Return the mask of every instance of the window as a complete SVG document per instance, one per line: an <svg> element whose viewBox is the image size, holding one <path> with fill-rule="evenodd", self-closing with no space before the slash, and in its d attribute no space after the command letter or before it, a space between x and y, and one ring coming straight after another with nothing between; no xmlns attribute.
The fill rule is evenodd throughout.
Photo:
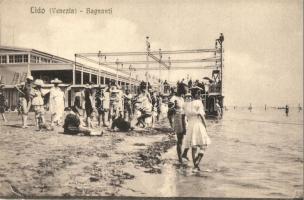
<svg viewBox="0 0 304 200"><path fill-rule="evenodd" d="M14 55L10 55L9 58L9 63L14 63L15 61L15 56Z"/></svg>
<svg viewBox="0 0 304 200"><path fill-rule="evenodd" d="M6 63L7 59L6 55L2 55L4 56L0 56L0 63Z"/></svg>
<svg viewBox="0 0 304 200"><path fill-rule="evenodd" d="M47 59L45 58L41 58L41 62L43 63L47 63Z"/></svg>
<svg viewBox="0 0 304 200"><path fill-rule="evenodd" d="M15 55L15 63L22 63L23 57L23 55Z"/></svg>
<svg viewBox="0 0 304 200"><path fill-rule="evenodd" d="M28 62L28 55L23 55L23 62L26 63Z"/></svg>
<svg viewBox="0 0 304 200"><path fill-rule="evenodd" d="M31 55L30 60L31 63L36 63L36 56Z"/></svg>
<svg viewBox="0 0 304 200"><path fill-rule="evenodd" d="M37 56L31 56L31 63L39 63L39 57Z"/></svg>

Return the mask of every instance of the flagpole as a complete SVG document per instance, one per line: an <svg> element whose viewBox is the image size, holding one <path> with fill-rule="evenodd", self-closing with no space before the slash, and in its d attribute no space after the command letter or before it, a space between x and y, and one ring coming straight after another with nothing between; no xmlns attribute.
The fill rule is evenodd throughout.
<svg viewBox="0 0 304 200"><path fill-rule="evenodd" d="M118 87L118 67L119 63L117 58L116 61L116 68L117 66L116 71L116 84Z"/></svg>
<svg viewBox="0 0 304 200"><path fill-rule="evenodd" d="M150 44L148 40L149 38L150 37L146 36L146 48L147 52L146 59L147 62L146 67L146 89L148 92L148 74L149 62L149 58Z"/></svg>

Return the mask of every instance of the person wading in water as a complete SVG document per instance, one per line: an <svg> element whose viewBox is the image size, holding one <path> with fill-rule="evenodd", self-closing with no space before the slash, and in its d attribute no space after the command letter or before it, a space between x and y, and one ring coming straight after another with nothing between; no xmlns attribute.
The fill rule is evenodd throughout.
<svg viewBox="0 0 304 200"><path fill-rule="evenodd" d="M182 157L187 158L187 151L192 147L192 158L194 166L194 171L200 171L199 164L204 154L207 147L211 142L211 141L207 133L205 116L204 107L201 100L201 90L197 88L192 88L191 92L194 99L193 101L187 101L184 105L184 112L187 119L187 126L186 135L183 143L185 147L184 153L183 153Z"/></svg>
<svg viewBox="0 0 304 200"><path fill-rule="evenodd" d="M174 108L173 123L173 128L177 138L177 153L179 162L182 163L182 144L185 132L186 132L185 121L185 117L183 109L184 104L184 100L182 96L186 94L186 91L185 86L183 83L179 83L177 86L177 90L176 95L174 99L174 104L173 108Z"/></svg>

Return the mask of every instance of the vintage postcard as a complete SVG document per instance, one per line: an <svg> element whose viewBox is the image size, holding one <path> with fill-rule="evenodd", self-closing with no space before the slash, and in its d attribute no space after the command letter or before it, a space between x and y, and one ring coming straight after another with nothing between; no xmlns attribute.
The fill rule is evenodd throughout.
<svg viewBox="0 0 304 200"><path fill-rule="evenodd" d="M256 198L303 199L303 0L148 0L0 0L0 198L83 198L87 197L112 198L160 197L171 198Z"/></svg>

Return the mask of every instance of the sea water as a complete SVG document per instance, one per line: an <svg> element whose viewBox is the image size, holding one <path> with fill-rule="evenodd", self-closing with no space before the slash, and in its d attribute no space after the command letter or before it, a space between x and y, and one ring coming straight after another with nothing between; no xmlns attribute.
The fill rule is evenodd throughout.
<svg viewBox="0 0 304 200"><path fill-rule="evenodd" d="M190 161L183 165L178 165L175 146L162 156L165 162L162 168L162 173L158 175L142 174L138 176L137 182L143 182L133 188L141 193L138 195L153 196L178 197L240 197L303 197L303 113L295 109L291 109L287 117L284 110L270 109L266 110L262 109L258 110L254 109L251 113L248 109L238 110L230 109L224 113L223 119L218 121L214 120L209 120L207 126L208 133L212 141L200 164L201 172L193 172L193 165L191 159L191 150L188 154Z"/></svg>

